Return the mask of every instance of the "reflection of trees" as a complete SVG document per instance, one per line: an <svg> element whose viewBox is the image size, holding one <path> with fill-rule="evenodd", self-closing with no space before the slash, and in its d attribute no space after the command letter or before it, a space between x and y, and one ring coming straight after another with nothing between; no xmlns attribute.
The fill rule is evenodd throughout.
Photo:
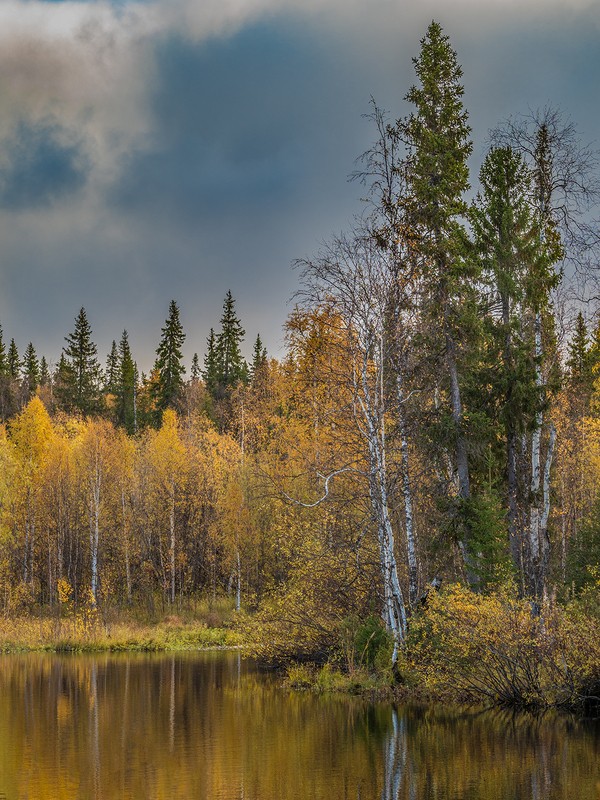
<svg viewBox="0 0 600 800"><path fill-rule="evenodd" d="M264 675L234 653L194 655L70 657L46 656L5 657L0 660L0 789L9 797L29 797L44 800L84 798L211 798L257 800L449 800L454 797L475 800L597 800L596 780L599 733L561 717L527 717L497 712L478 713L428 707L394 707L357 698L282 691L277 679Z"/></svg>
<svg viewBox="0 0 600 800"><path fill-rule="evenodd" d="M384 767L383 788L381 796L382 800L396 800L401 796L406 796L412 800L417 797L413 765L408 753L405 720L403 716L399 716L397 709L393 707L391 711L391 726L384 752Z"/></svg>

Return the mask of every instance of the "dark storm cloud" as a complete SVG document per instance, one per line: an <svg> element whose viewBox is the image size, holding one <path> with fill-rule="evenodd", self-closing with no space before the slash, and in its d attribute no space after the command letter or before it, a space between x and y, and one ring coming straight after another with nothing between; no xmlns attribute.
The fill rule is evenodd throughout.
<svg viewBox="0 0 600 800"><path fill-rule="evenodd" d="M158 83L152 104L155 125L153 147L130 156L114 198L120 206L135 212L159 212L183 222L246 213L254 215L290 201L322 166L324 155L316 144L337 105L331 96L335 75L331 62L332 54L320 45L318 38L280 22L256 24L229 38L216 38L199 45L174 37L160 44L157 54ZM346 142L340 142L340 154L346 151Z"/></svg>
<svg viewBox="0 0 600 800"><path fill-rule="evenodd" d="M415 79L411 58L419 52L419 41L432 17L441 21L462 64L474 141L472 184L476 188L478 167L485 154L487 131L505 117L553 101L574 118L586 140L598 138L597 78L599 67L597 2L430 0L401 4L383 0L181 0L124 3L132 15L101 2L40 4L1 0L0 15L10 6L12 15L0 29L5 44L0 49L0 124L11 130L13 120L57 113L63 126L83 127L94 166L88 180L83 147L57 128L43 144L33 136L23 158L6 153L6 188L29 199L0 213L0 322L22 348L31 338L49 358L56 358L79 307L85 306L102 353L126 326L141 366L148 370L171 297L179 301L186 333L186 358L203 349L210 326L218 326L223 296L231 288L250 343L259 330L271 353L277 353L298 276L290 268L293 259L313 254L322 240L346 227L361 206L362 186L346 182L357 155L369 146L375 131L361 115L368 111L370 94L395 118L409 111L402 99ZM56 148L65 170L50 181L43 147ZM77 203L51 201L65 200L86 181ZM46 204L32 214L28 203L43 198ZM31 16L23 39L25 12ZM34 309L32 286L40 299Z"/></svg>
<svg viewBox="0 0 600 800"><path fill-rule="evenodd" d="M30 209L40 209L76 192L85 184L89 171L89 165L81 143L72 141L72 136L52 119L38 122L21 121L11 136L0 144L0 208L11 211L18 211Z"/></svg>

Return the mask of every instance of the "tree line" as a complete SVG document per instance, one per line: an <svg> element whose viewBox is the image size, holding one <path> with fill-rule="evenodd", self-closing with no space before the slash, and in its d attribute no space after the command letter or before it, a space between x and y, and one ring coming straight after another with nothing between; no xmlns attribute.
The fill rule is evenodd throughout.
<svg viewBox="0 0 600 800"><path fill-rule="evenodd" d="M509 121L495 130L471 201L468 160L473 148L458 59L439 23L430 24L414 62L417 84L405 95L412 111L393 122L373 103L374 140L354 176L366 186L368 205L354 226L299 263L302 273L297 303L286 324L286 355L270 360L258 336L250 365L240 355L244 331L228 292L218 333L211 329L202 368L196 355L186 383L181 354L184 336L176 303L172 301L151 374L139 377L126 334L112 349L102 378L85 313L81 311L53 376L30 351L20 368L15 346L0 350L5 432L2 442L0 577L6 609L24 603L56 604L56 580L66 578L77 594L90 590L100 603L176 603L198 592L229 592L257 612L258 635L272 653L322 653L342 640L355 621L380 616L393 644L394 664L431 582L461 580L479 595L502 586L531 601L534 613L549 596L563 599L593 582L600 557L600 327L577 314L569 342L560 339L557 293L567 264L578 277L594 256L598 233L586 215L598 196L593 153L581 145L573 126L553 109Z"/></svg>
<svg viewBox="0 0 600 800"><path fill-rule="evenodd" d="M160 425L163 412L168 408L176 409L186 404L186 393L191 395L201 378L207 391L204 401L211 414L220 419L227 412L225 400L228 390L239 382L247 383L267 355L259 334L256 338L250 364L243 358L241 348L245 334L235 310L235 301L229 290L224 300L220 331L216 334L211 328L203 368L199 364L198 353L193 354L189 381L185 380L186 370L181 349L185 338L178 305L174 300L170 303L168 316L163 326L154 364L149 374L140 373L130 346L128 331L124 330L118 343L114 339L103 370L98 357L98 352L86 312L82 306L75 319L73 331L65 337L66 343L55 368L51 369L45 356L39 357L33 344L29 343L21 359L13 337L7 349L0 326L0 417L5 423L38 393L50 411L85 416L104 416L133 435L149 425Z"/></svg>

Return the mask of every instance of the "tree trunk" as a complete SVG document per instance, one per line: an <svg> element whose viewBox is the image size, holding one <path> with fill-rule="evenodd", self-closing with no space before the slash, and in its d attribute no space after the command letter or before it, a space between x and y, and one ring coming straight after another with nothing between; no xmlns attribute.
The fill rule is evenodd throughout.
<svg viewBox="0 0 600 800"><path fill-rule="evenodd" d="M170 561L171 583L171 604L174 605L175 601L176 572L175 565L175 546L176 542L175 535L175 492L174 483L173 481L170 490L170 504L169 515L170 537Z"/></svg>
<svg viewBox="0 0 600 800"><path fill-rule="evenodd" d="M410 480L410 470L409 449L404 405L405 401L400 371L398 367L396 383L398 406L397 419L400 436L401 468L401 476L404 511L405 533L407 549L407 559L409 582L409 603L413 607L419 598L419 573L412 499L412 492Z"/></svg>

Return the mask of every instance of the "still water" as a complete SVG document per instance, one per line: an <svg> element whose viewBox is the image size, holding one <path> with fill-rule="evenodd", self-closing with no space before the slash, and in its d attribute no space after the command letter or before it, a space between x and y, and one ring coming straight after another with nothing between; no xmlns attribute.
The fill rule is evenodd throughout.
<svg viewBox="0 0 600 800"><path fill-rule="evenodd" d="M392 800L600 800L600 727L550 715L537 719L505 713L407 707L368 703L356 698L326 697L283 691L274 675L261 671L234 653L171 655L76 656L30 655L0 657L0 800L117 800L124 798L139 800Z"/></svg>

